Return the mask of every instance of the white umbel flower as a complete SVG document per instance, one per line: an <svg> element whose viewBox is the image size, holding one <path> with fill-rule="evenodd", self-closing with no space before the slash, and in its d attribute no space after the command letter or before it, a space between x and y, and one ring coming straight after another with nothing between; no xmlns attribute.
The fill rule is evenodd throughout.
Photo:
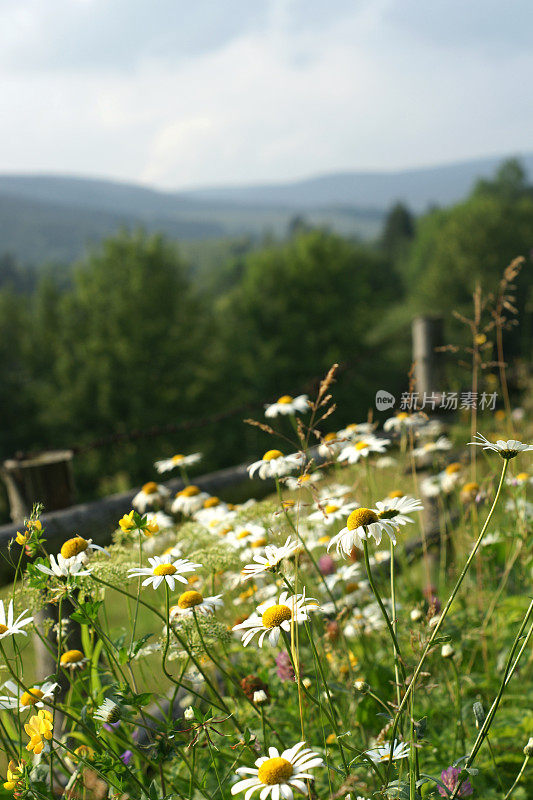
<svg viewBox="0 0 533 800"><path fill-rule="evenodd" d="M144 514L147 508L151 508L162 503L169 495L169 490L164 486L153 481L146 482L139 492L132 498L132 505L139 513Z"/></svg>
<svg viewBox="0 0 533 800"><path fill-rule="evenodd" d="M241 572L244 578L254 577L262 573L270 571L275 571L282 560L292 555L299 547L299 543L288 537L284 545L278 547L271 545L267 545L264 551L264 555L256 555L253 559L254 563L246 565Z"/></svg>
<svg viewBox="0 0 533 800"><path fill-rule="evenodd" d="M26 608L15 620L14 615L14 611L13 600L10 601L6 612L3 601L0 600L0 639L17 634L27 635L27 632L22 629L33 621L33 617L24 617L29 612Z"/></svg>
<svg viewBox="0 0 533 800"><path fill-rule="evenodd" d="M231 795L245 792L245 800L249 800L257 790L261 790L260 800L266 800L270 795L273 800L293 800L294 790L304 794L308 793L306 782L315 778L308 770L323 765L323 758L305 746L305 742L300 742L280 754L276 747L269 747L268 756L259 757L255 762L255 768L241 767L237 769L238 776L246 776L231 787Z"/></svg>
<svg viewBox="0 0 533 800"><path fill-rule="evenodd" d="M310 612L320 610L316 599L305 597L305 593L293 595L283 592L277 602L275 598L266 601L257 607L256 611L247 620L233 627L233 631L243 631L242 638L242 645L246 647L259 632L258 646L262 647L265 638L268 634L269 643L273 646L277 645L282 630L289 632L292 624L299 624L308 620Z"/></svg>
<svg viewBox="0 0 533 800"><path fill-rule="evenodd" d="M391 754L391 743L387 743L381 746L366 751L366 755L375 763L385 762L389 761ZM407 743L395 741L392 750L392 760L398 760L406 757L409 755L410 747Z"/></svg>
<svg viewBox="0 0 533 800"><path fill-rule="evenodd" d="M281 397L274 403L266 406L265 417L269 418L273 418L279 415L293 415L297 413L304 413L309 410L308 396L305 394L294 397L289 395L285 395Z"/></svg>
<svg viewBox="0 0 533 800"><path fill-rule="evenodd" d="M185 573L192 572L202 565L195 564L186 559L179 559L172 561L172 555L164 555L148 558L151 567L131 569L128 572L131 577L148 576L142 582L142 586L152 585L156 590L164 580L173 592L176 580L187 585L187 579L183 577Z"/></svg>
<svg viewBox="0 0 533 800"><path fill-rule="evenodd" d="M479 440L467 444L480 446L485 450L490 450L498 453L503 459L508 460L514 458L520 453L533 450L533 445L529 445L513 439L507 440L499 440L495 443L491 443L481 434L477 433L474 438Z"/></svg>
<svg viewBox="0 0 533 800"><path fill-rule="evenodd" d="M328 552L334 545L338 553L342 552L348 556L354 547L363 548L363 540L373 537L379 546L383 533L387 533L392 542L396 545L395 528L394 520L383 520L379 518L378 514L375 510L366 508L358 508L352 512L348 518L346 526L335 536L331 539L328 545Z"/></svg>
<svg viewBox="0 0 533 800"><path fill-rule="evenodd" d="M214 614L215 609L223 605L222 599L222 595L205 597L199 592L195 590L188 590L181 594L176 604L170 608L170 619L173 620L183 616L192 616L195 612L206 616Z"/></svg>
<svg viewBox="0 0 533 800"><path fill-rule="evenodd" d="M187 455L177 454L167 459L156 461L154 465L157 471L161 474L180 467L187 467L198 463L202 457L202 453L194 453Z"/></svg>
<svg viewBox="0 0 533 800"><path fill-rule="evenodd" d="M42 684L31 687L28 691L22 690L15 682L10 680L5 683L1 688L9 693L0 697L0 710L6 710L19 709L19 711L24 711L34 707L41 708L48 702L53 701L55 691L59 688L59 683L46 682Z"/></svg>
<svg viewBox="0 0 533 800"><path fill-rule="evenodd" d="M91 573L91 568L84 570L84 563L79 557L69 558L64 558L61 554L57 554L57 560L54 555L50 555L50 567L40 564L35 565L37 569L44 573L58 578L86 576Z"/></svg>
<svg viewBox="0 0 533 800"><path fill-rule="evenodd" d="M263 480L271 478L282 477L289 474L296 469L302 464L302 456L296 453L285 456L278 450L274 449L268 451L264 454L263 458L251 464L248 468L250 479L256 475Z"/></svg>
<svg viewBox="0 0 533 800"><path fill-rule="evenodd" d="M376 437L368 437L361 440L345 446L341 451L337 459L340 463L346 461L351 464L357 463L361 458L365 458L374 453L384 453L391 441L387 439L380 439Z"/></svg>

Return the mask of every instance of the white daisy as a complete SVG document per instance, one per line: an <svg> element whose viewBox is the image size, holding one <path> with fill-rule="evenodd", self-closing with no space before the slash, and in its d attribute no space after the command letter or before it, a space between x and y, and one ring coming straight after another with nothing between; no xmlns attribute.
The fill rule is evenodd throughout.
<svg viewBox="0 0 533 800"><path fill-rule="evenodd" d="M397 460L391 456L382 456L374 461L373 466L379 469L388 469L396 466Z"/></svg>
<svg viewBox="0 0 533 800"><path fill-rule="evenodd" d="M14 612L13 599L9 603L6 615L6 613L3 601L0 600L0 640L8 636L19 634L27 635L27 632L21 629L33 621L33 617L24 617L28 612L27 608L14 620Z"/></svg>
<svg viewBox="0 0 533 800"><path fill-rule="evenodd" d="M297 477L287 477L284 482L287 487L290 491L295 491L301 488L303 488L321 480L323 476L321 470L317 470L311 473L306 473Z"/></svg>
<svg viewBox="0 0 533 800"><path fill-rule="evenodd" d="M233 546L239 548L247 547L254 543L263 542L255 546L264 546L266 543L266 527L257 524L250 523L238 526L228 534L226 540Z"/></svg>
<svg viewBox="0 0 533 800"><path fill-rule="evenodd" d="M275 571L282 560L292 555L299 547L299 543L288 537L284 545L278 547L271 545L267 545L264 551L264 555L256 555L253 559L254 563L246 565L242 570L242 574L244 578L254 577L262 573L270 571Z"/></svg>
<svg viewBox="0 0 533 800"><path fill-rule="evenodd" d="M376 511L368 508L358 508L352 512L348 518L346 526L335 536L331 539L328 545L328 550L335 545L338 553L342 552L348 556L354 547L363 548L363 541L372 536L378 546L380 544L383 532L387 533L392 542L396 544L394 520L381 520Z"/></svg>
<svg viewBox="0 0 533 800"><path fill-rule="evenodd" d="M373 423L365 422L367 423L352 423L345 427L345 428L338 431L337 436L340 440L354 440L368 436L372 437L373 431L376 429L377 425Z"/></svg>
<svg viewBox="0 0 533 800"><path fill-rule="evenodd" d="M247 776L233 785L231 789L232 796L245 791L245 800L249 800L257 790L261 790L260 800L265 800L271 795L272 800L293 800L294 794L293 790L304 794L308 793L306 781L314 780L314 776L308 770L323 765L323 758L305 746L305 742L299 742L294 746L280 753L276 747L269 747L268 756L259 757L255 762L255 768L240 767L236 770L239 776Z"/></svg>
<svg viewBox="0 0 533 800"><path fill-rule="evenodd" d="M526 472L522 472L514 476L509 476L506 480L507 485L515 487L519 486L523 486L527 484L533 484L533 476L531 476Z"/></svg>
<svg viewBox="0 0 533 800"><path fill-rule="evenodd" d="M170 608L170 619L174 620L182 616L191 616L196 612L205 615L212 615L215 611L215 609L223 605L222 599L222 595L205 597L199 592L195 590L188 590L180 595L176 605Z"/></svg>
<svg viewBox="0 0 533 800"><path fill-rule="evenodd" d="M131 577L148 576L142 583L142 586L152 585L155 590L161 584L164 580L168 585L173 592L176 580L187 585L188 580L182 576L188 572L192 572L201 565L193 563L186 559L178 559L172 562L172 556L168 555L159 556L148 558L151 567L145 568L130 569L128 572Z"/></svg>
<svg viewBox="0 0 533 800"><path fill-rule="evenodd" d="M272 418L276 417L279 415L293 415L297 413L304 413L309 410L308 396L304 394L294 398L288 394L281 397L274 403L266 406L265 417Z"/></svg>
<svg viewBox="0 0 533 800"><path fill-rule="evenodd" d="M413 449L412 453L415 458L420 458L428 457L437 452L442 452L450 450L452 447L452 441L445 436L441 436L435 441L431 441Z"/></svg>
<svg viewBox="0 0 533 800"><path fill-rule="evenodd" d="M66 560L76 559L84 565L88 562L90 555L97 550L105 553L110 556L106 549L93 543L92 539L87 540L80 536L75 536L65 541L62 546L60 552L61 557Z"/></svg>
<svg viewBox="0 0 533 800"><path fill-rule="evenodd" d="M94 714L94 719L102 723L112 724L118 722L121 717L121 710L120 706L109 698L105 698L101 705L99 706Z"/></svg>
<svg viewBox="0 0 533 800"><path fill-rule="evenodd" d="M396 525L403 525L413 522L412 518L406 515L415 511L421 511L424 507L420 500L414 498L408 495L402 496L388 497L381 501L376 502L376 510L381 520L391 520Z"/></svg>
<svg viewBox="0 0 533 800"><path fill-rule="evenodd" d="M344 502L340 500L329 502L320 509L309 514L307 519L311 521L317 521L322 523L327 526L331 525L340 520L344 520L355 508L359 507L359 503L354 501L350 502Z"/></svg>
<svg viewBox="0 0 533 800"><path fill-rule="evenodd" d="M342 449L338 457L339 462L346 461L351 464L356 463L362 458L368 457L372 453L384 453L391 441L387 439L380 439L376 437L368 437L348 445Z"/></svg>
<svg viewBox="0 0 533 800"><path fill-rule="evenodd" d="M344 496L353 492L353 487L343 484L334 483L323 488L319 494L319 501L322 502L344 497Z"/></svg>
<svg viewBox="0 0 533 800"><path fill-rule="evenodd" d="M385 762L389 761L391 752L391 743L387 743L381 746L366 751L366 755L375 763ZM392 760L398 760L407 757L410 751L410 744L403 742L399 742L395 740L392 750Z"/></svg>
<svg viewBox="0 0 533 800"><path fill-rule="evenodd" d="M398 413L386 420L383 426L384 431L401 431L410 428L415 428L423 426L426 422L426 417L419 413L409 414L406 412L398 412Z"/></svg>
<svg viewBox="0 0 533 800"><path fill-rule="evenodd" d="M50 568L40 564L35 565L37 569L44 573L55 577L62 578L85 576L91 574L91 568L85 570L83 561L77 557L69 558L64 558L61 554L57 554L57 561L55 555L50 555Z"/></svg>
<svg viewBox="0 0 533 800"><path fill-rule="evenodd" d="M190 515L198 511L204 506L204 502L209 499L209 494L200 490L196 485L189 485L177 492L171 506L171 510L173 514L181 513L185 515Z"/></svg>
<svg viewBox="0 0 533 800"><path fill-rule="evenodd" d="M256 473L260 479L265 479L285 476L297 468L302 465L302 455L297 453L284 456L280 450L273 449L266 452L261 460L255 462L248 466L248 470L250 478L254 477Z"/></svg>
<svg viewBox="0 0 533 800"><path fill-rule="evenodd" d="M139 492L133 497L132 504L139 513L144 514L147 508L151 508L155 505L160 505L169 495L169 490L164 486L153 481L146 482Z"/></svg>
<svg viewBox="0 0 533 800"><path fill-rule="evenodd" d="M81 650L73 649L65 652L61 655L60 664L64 669L74 670L83 667L88 661L88 659Z"/></svg>
<svg viewBox="0 0 533 800"><path fill-rule="evenodd" d="M345 439L335 432L332 432L325 435L318 446L318 453L323 459L331 458L338 454L344 443Z"/></svg>
<svg viewBox="0 0 533 800"><path fill-rule="evenodd" d="M499 440L495 443L491 443L481 434L477 433L474 438L479 440L478 441L470 442L468 444L480 446L485 450L490 450L498 453L503 459L508 460L516 457L519 453L533 450L533 445L529 445L513 439L507 440Z"/></svg>
<svg viewBox="0 0 533 800"><path fill-rule="evenodd" d="M179 467L187 467L199 462L202 457L202 453L193 453L188 455L177 454L167 459L156 461L154 465L157 471L161 474L172 470Z"/></svg>
<svg viewBox="0 0 533 800"><path fill-rule="evenodd" d="M53 701L54 693L59 687L59 683L46 682L40 685L31 687L28 691L23 690L13 681L8 681L1 687L9 694L0 696L0 709L4 710L17 708L22 711L35 707L42 708L46 702Z"/></svg>
<svg viewBox="0 0 533 800"><path fill-rule="evenodd" d="M155 523L160 531L173 527L175 523L171 516L162 511L155 512L148 512L146 515L148 523Z"/></svg>
<svg viewBox="0 0 533 800"><path fill-rule="evenodd" d="M262 647L264 639L268 635L269 642L273 647L277 644L282 630L289 632L293 623L299 624L309 619L309 612L320 610L316 599L305 597L305 593L293 595L284 592L280 595L278 603L274 597L258 606L256 611L243 622L233 627L233 631L244 631L242 638L242 646L247 646L256 634L259 633L258 645Z"/></svg>

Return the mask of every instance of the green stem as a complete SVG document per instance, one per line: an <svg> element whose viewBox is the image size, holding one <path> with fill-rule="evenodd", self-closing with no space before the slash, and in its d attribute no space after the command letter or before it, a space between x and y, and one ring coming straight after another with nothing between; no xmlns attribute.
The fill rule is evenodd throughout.
<svg viewBox="0 0 533 800"><path fill-rule="evenodd" d="M525 759L519 772L515 780L510 788L506 794L503 800L508 800L516 786L517 786L524 772L530 758L530 756L526 755Z"/></svg>

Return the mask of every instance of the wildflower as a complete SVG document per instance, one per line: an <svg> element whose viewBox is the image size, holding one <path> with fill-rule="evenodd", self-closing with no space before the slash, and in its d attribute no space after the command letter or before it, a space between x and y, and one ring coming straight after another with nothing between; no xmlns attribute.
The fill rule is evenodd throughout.
<svg viewBox="0 0 533 800"><path fill-rule="evenodd" d="M419 622L422 618L424 616L422 610L419 608L415 608L411 610L410 614L410 618L412 622Z"/></svg>
<svg viewBox="0 0 533 800"><path fill-rule="evenodd" d="M480 485L476 482L472 481L464 484L460 491L460 498L462 502L466 504L476 501L480 494Z"/></svg>
<svg viewBox="0 0 533 800"><path fill-rule="evenodd" d="M280 547L269 545L265 547L264 556L258 555L253 557L254 563L246 565L242 570L242 574L244 578L254 577L259 574L269 571L276 571L282 560L292 555L299 547L299 543L288 537L284 545Z"/></svg>
<svg viewBox="0 0 533 800"><path fill-rule="evenodd" d="M188 580L182 576L188 572L192 572L201 565L192 563L186 559L178 559L173 562L171 555L165 555L148 558L151 567L131 569L128 572L131 577L149 576L142 582L142 586L152 585L155 590L161 584L164 580L168 585L173 592L176 581L186 584Z"/></svg>
<svg viewBox="0 0 533 800"><path fill-rule="evenodd" d="M234 547L242 547L247 545L260 546L255 543L263 539L263 544L266 544L265 533L266 535L266 530L264 526L255 524L248 524L237 527L231 531L227 539Z"/></svg>
<svg viewBox="0 0 533 800"><path fill-rule="evenodd" d="M354 690L361 694L366 694L370 691L370 687L368 683L361 679L359 679L354 682Z"/></svg>
<svg viewBox="0 0 533 800"><path fill-rule="evenodd" d="M499 440L495 443L490 442L481 434L477 433L474 438L479 440L467 444L480 446L485 450L490 450L498 453L505 460L509 460L517 456L519 453L533 450L533 445L529 445L513 439L507 440Z"/></svg>
<svg viewBox="0 0 533 800"><path fill-rule="evenodd" d="M14 760L10 760L6 772L6 780L3 784L3 787L8 791L14 792L19 786L22 780L24 770L25 762L21 760L18 764Z"/></svg>
<svg viewBox="0 0 533 800"><path fill-rule="evenodd" d="M533 737L530 737L523 750L524 755L529 757L533 756Z"/></svg>
<svg viewBox="0 0 533 800"><path fill-rule="evenodd" d="M401 411L386 420L383 425L384 431L403 431L410 428L415 428L423 426L426 421L425 415L418 413L411 414Z"/></svg>
<svg viewBox="0 0 533 800"><path fill-rule="evenodd" d="M304 413L309 410L308 396L304 394L293 398L291 395L285 395L281 397L274 403L266 406L265 417L272 418L276 417L279 415L293 415L297 413Z"/></svg>
<svg viewBox="0 0 533 800"><path fill-rule="evenodd" d="M222 606L222 595L212 596L204 598L200 592L193 590L188 590L180 595L176 605L170 608L170 616L171 620L182 616L191 616L196 612L205 615L212 615L217 607Z"/></svg>
<svg viewBox="0 0 533 800"><path fill-rule="evenodd" d="M408 495L400 495L402 496L389 497L376 503L376 510L380 519L389 520L393 521L394 525L402 526L413 521L407 514L417 511L421 511L424 507L420 500L414 498Z"/></svg>
<svg viewBox="0 0 533 800"><path fill-rule="evenodd" d="M337 437L342 440L354 440L366 436L371 436L377 425L373 423L366 422L364 423L351 423L343 429L338 431Z"/></svg>
<svg viewBox="0 0 533 800"><path fill-rule="evenodd" d="M266 452L261 459L251 464L248 468L250 478L253 478L256 473L260 479L264 479L280 477L287 475L301 465L302 457L297 453L284 456L280 450L273 449Z"/></svg>
<svg viewBox="0 0 533 800"><path fill-rule="evenodd" d="M30 740L26 747L27 751L33 751L35 755L39 755L42 751L46 740L52 739L53 733L53 718L51 713L46 710L40 710L37 715L32 716L24 726L25 731L30 738Z"/></svg>
<svg viewBox="0 0 533 800"><path fill-rule="evenodd" d="M60 659L60 664L63 668L72 670L83 667L88 662L88 658L84 656L83 652L76 649L72 649L63 653Z"/></svg>
<svg viewBox="0 0 533 800"><path fill-rule="evenodd" d="M106 698L98 708L94 714L94 719L99 721L102 723L112 724L118 722L121 717L121 707L109 698Z"/></svg>
<svg viewBox="0 0 533 800"><path fill-rule="evenodd" d="M449 644L444 644L441 649L441 655L442 657L447 659L451 658L455 655L455 651L453 647Z"/></svg>
<svg viewBox="0 0 533 800"><path fill-rule="evenodd" d="M392 760L398 760L407 757L409 754L410 748L409 744L396 741L391 749L391 744L387 742L382 746L377 747L370 750L366 751L366 755L375 763L386 762L390 759L392 750Z"/></svg>
<svg viewBox="0 0 533 800"><path fill-rule="evenodd" d="M189 721L194 719L195 715L192 706L189 706L185 709L184 714L184 718Z"/></svg>
<svg viewBox="0 0 533 800"><path fill-rule="evenodd" d="M74 755L69 756L71 761L76 764L81 760L89 761L95 757L95 753L94 749L87 745L83 744L74 749ZM76 758L77 755L80 758Z"/></svg>
<svg viewBox="0 0 533 800"><path fill-rule="evenodd" d="M306 598L305 593L293 595L284 592L280 595L278 603L275 599L268 600L257 607L257 611L242 623L234 626L233 630L244 631L242 638L243 646L247 646L258 632L260 634L258 644L261 648L264 640L268 633L268 641L273 647L277 644L281 631L289 632L293 623L299 624L309 619L309 612L320 610L317 601L312 598Z"/></svg>
<svg viewBox="0 0 533 800"><path fill-rule="evenodd" d="M526 472L521 472L515 476L511 476L506 479L506 484L514 487L519 486L523 486L527 484L533 484L533 477Z"/></svg>
<svg viewBox="0 0 533 800"><path fill-rule="evenodd" d="M1 687L10 694L0 696L0 710L14 709L17 708L22 711L32 707L42 708L45 703L53 700L54 694L59 686L59 683L46 682L39 686L32 687L27 691L23 690L13 681L8 681Z"/></svg>
<svg viewBox="0 0 533 800"><path fill-rule="evenodd" d="M267 696L264 690L260 690L255 692L254 691L253 699L253 703L257 705L266 705L269 701Z"/></svg>
<svg viewBox="0 0 533 800"><path fill-rule="evenodd" d="M336 571L336 565L334 560L331 556L327 555L322 555L318 561L318 568L323 576L334 574Z"/></svg>
<svg viewBox="0 0 533 800"><path fill-rule="evenodd" d="M84 565L88 559L88 554L95 550L99 550L103 552L107 552L104 548L94 544L91 539L87 540L80 536L76 536L65 541L60 550L60 555L66 560L77 558Z"/></svg>
<svg viewBox="0 0 533 800"><path fill-rule="evenodd" d="M322 439L318 447L318 454L325 459L330 458L337 454L343 445L344 441L337 433L332 432L325 435Z"/></svg>
<svg viewBox="0 0 533 800"><path fill-rule="evenodd" d="M50 567L47 567L42 564L35 564L37 569L46 574L59 578L63 578L87 576L91 573L91 569L83 569L84 563L76 557L72 558L65 558L59 553L56 558L54 555L50 555Z"/></svg>
<svg viewBox="0 0 533 800"><path fill-rule="evenodd" d="M451 766L441 772L441 781L451 793L456 788L461 770L456 767ZM459 797L465 797L473 794L473 790L469 780L467 779L462 784L457 795ZM448 793L440 785L438 788L439 794L443 797L449 797Z"/></svg>
<svg viewBox="0 0 533 800"><path fill-rule="evenodd" d="M172 513L181 513L187 515L191 515L202 508L205 501L209 499L209 494L200 490L200 488L192 484L177 492L171 506Z"/></svg>
<svg viewBox="0 0 533 800"><path fill-rule="evenodd" d="M165 486L158 484L154 481L150 481L143 485L140 491L133 497L132 504L141 514L144 514L146 508L159 504L169 495L169 491Z"/></svg>
<svg viewBox="0 0 533 800"><path fill-rule="evenodd" d="M256 702L253 697L261 691L265 696L266 702L270 702L270 695L268 685L261 680L258 676L252 675L248 675L240 680L240 686L243 692L250 701Z"/></svg>
<svg viewBox="0 0 533 800"><path fill-rule="evenodd" d="M276 670L278 678L282 681L294 680L295 675L290 658L290 657L286 651L282 651L277 654L275 661L276 661Z"/></svg>
<svg viewBox="0 0 533 800"><path fill-rule="evenodd" d="M261 800L265 800L271 795L273 800L293 800L293 790L303 793L307 792L306 782L315 778L308 770L323 764L323 759L310 749L304 747L305 742L299 742L293 747L282 752L280 757L279 751L274 747L269 748L269 757L263 756L256 760L255 768L239 767L236 772L241 776L247 776L233 785L230 793L234 795L246 791L245 800L249 799L257 790L261 790Z"/></svg>
<svg viewBox="0 0 533 800"><path fill-rule="evenodd" d="M120 758L127 767L130 763L133 757L133 751L129 750L125 750L121 755Z"/></svg>
<svg viewBox="0 0 533 800"><path fill-rule="evenodd" d="M368 508L358 508L352 512L348 518L346 526L335 536L331 540L328 545L328 551L335 544L338 553L342 551L345 555L349 556L354 546L362 548L362 542L372 536L379 546L383 532L387 533L392 542L396 545L395 526L394 521L380 519L376 511Z"/></svg>
<svg viewBox="0 0 533 800"><path fill-rule="evenodd" d="M147 536L150 536L155 534L160 530L156 520L147 518L149 516L141 516L133 510L124 516L119 521L119 526L124 533L142 533Z"/></svg>
<svg viewBox="0 0 533 800"><path fill-rule="evenodd" d="M326 525L330 525L339 520L344 520L355 508L359 507L359 503L354 501L345 503L339 499L338 501L331 502L308 515L308 520L319 521Z"/></svg>
<svg viewBox="0 0 533 800"><path fill-rule="evenodd" d="M0 600L0 640L8 636L18 634L27 635L27 632L23 630L24 627L33 621L33 617L24 617L28 613L27 609L22 612L15 621L14 616L14 611L13 600L10 601L7 610L7 614L4 606L4 602Z"/></svg>
<svg viewBox="0 0 533 800"><path fill-rule="evenodd" d="M197 452L187 455L177 454L168 459L156 461L154 465L157 471L161 474L172 470L178 467L188 467L200 461L202 457L202 454Z"/></svg>
<svg viewBox="0 0 533 800"><path fill-rule="evenodd" d="M435 441L425 443L419 447L413 449L412 453L415 458L422 458L427 457L437 452L442 452L450 450L452 447L452 442L445 436L441 436Z"/></svg>
<svg viewBox="0 0 533 800"><path fill-rule="evenodd" d="M321 480L323 476L321 470L314 470L316 471L303 474L298 477L287 477L285 480L285 484L290 491L295 491L299 489Z"/></svg>
<svg viewBox="0 0 533 800"><path fill-rule="evenodd" d="M362 458L366 458L372 453L384 453L387 447L390 443L390 439L380 439L376 437L368 437L365 439L348 445L343 448L340 453L337 460L340 462L346 461L351 464L357 463Z"/></svg>

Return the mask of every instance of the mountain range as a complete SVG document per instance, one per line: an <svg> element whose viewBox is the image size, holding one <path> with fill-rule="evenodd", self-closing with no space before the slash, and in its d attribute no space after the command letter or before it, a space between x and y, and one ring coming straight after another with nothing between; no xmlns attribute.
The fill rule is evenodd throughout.
<svg viewBox="0 0 533 800"><path fill-rule="evenodd" d="M173 239L188 241L208 240L241 236L259 237L268 233L283 235L291 219L300 214L312 224L328 226L344 234L370 238L379 233L386 210L399 199L418 214L432 204L447 205L465 198L476 179L491 176L507 155L438 166L390 172L344 172L319 176L293 182L200 188L177 192L166 192L131 183L72 176L0 174L0 253L9 253L24 263L35 265L50 261L69 262L80 256L86 248L123 227L142 226L149 230L161 230ZM533 153L519 156L528 173L533 175Z"/></svg>

